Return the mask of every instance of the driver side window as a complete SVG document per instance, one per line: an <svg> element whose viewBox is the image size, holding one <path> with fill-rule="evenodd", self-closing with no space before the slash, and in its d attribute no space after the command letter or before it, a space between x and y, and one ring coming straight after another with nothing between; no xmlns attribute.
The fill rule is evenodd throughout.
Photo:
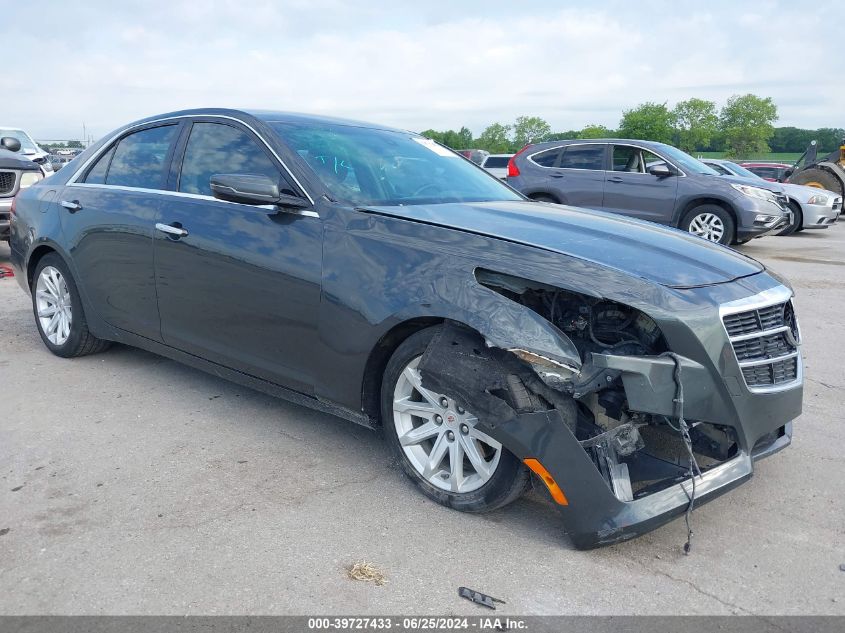
<svg viewBox="0 0 845 633"><path fill-rule="evenodd" d="M264 150L254 141L252 137L240 129L226 124L202 122L193 123L185 151L180 174L178 191L182 192L212 196L210 181L212 174L241 174L264 175L279 183L281 192L296 195L292 188L285 183L280 172Z"/></svg>

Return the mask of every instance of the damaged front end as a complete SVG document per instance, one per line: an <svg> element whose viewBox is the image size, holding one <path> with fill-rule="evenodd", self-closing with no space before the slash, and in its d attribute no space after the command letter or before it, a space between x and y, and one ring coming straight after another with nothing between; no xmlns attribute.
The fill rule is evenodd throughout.
<svg viewBox="0 0 845 633"><path fill-rule="evenodd" d="M578 548L589 548L625 540L644 533L747 480L752 474L752 459L773 453L789 444L796 405L794 396L781 415L743 424L742 415L731 408L731 396L710 358L695 359L676 353L655 318L620 302L573 292L505 274L478 269L475 277L482 286L545 318L578 352L562 355L522 346L501 340L493 341L460 324L447 323L425 352L419 366L423 384L435 392L450 393L459 404L476 415L483 430L524 461L544 480L564 517L567 531ZM800 384L797 407L800 412Z"/></svg>

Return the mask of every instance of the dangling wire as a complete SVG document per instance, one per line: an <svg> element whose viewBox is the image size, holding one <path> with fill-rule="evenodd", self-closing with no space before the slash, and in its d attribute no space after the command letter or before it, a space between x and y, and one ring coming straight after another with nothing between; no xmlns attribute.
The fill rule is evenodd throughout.
<svg viewBox="0 0 845 633"><path fill-rule="evenodd" d="M679 433L687 450L689 459L689 474L692 484L692 494L688 493L682 482L680 485L689 500L685 514L685 522L687 529L687 540L683 548L686 555L690 553L693 532L691 526L691 514L694 508L696 489L695 475L703 476L694 454L688 426L684 418L684 397L683 384L681 379L682 363L680 356L672 352L665 352L660 355L668 357L673 360L675 367L673 376L676 387L676 393L673 402L673 415L679 424L676 428L669 419L665 418L670 427Z"/></svg>

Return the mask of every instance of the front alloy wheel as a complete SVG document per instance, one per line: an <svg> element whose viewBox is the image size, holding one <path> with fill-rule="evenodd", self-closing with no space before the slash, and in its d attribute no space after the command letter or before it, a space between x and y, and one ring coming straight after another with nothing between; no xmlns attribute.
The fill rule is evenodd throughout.
<svg viewBox="0 0 845 633"><path fill-rule="evenodd" d="M415 357L403 370L395 387L393 397L393 421L403 452L416 471L431 485L455 493L464 493L477 490L489 481L498 466L502 450L501 444L476 428L477 417L460 407L448 396L427 390L422 386L420 374L417 368L421 357Z"/></svg>
<svg viewBox="0 0 845 633"><path fill-rule="evenodd" d="M530 483L530 474L524 464L503 445L482 431L478 420L472 412L463 410L449 394L435 393L423 386L419 366L422 356L440 328L436 326L413 333L395 350L384 371L381 390L381 418L384 434L395 456L405 473L425 495L443 505L463 511L474 512L490 511L503 506L518 498Z"/></svg>
<svg viewBox="0 0 845 633"><path fill-rule="evenodd" d="M690 233L706 239L713 242L721 242L725 232L725 226L721 219L716 215L712 213L701 213L693 218L688 229Z"/></svg>

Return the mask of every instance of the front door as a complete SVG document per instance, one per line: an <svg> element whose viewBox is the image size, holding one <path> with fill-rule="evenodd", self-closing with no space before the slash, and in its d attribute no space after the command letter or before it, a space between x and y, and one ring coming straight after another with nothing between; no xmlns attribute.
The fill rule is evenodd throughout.
<svg viewBox="0 0 845 633"><path fill-rule="evenodd" d="M322 255L322 222L314 213L292 212L269 206L256 206L222 201L213 198L209 182L212 174L265 174L280 183L280 190L295 195L299 194L283 175L275 159L250 131L235 124L196 120L181 144L182 166L173 174L175 191L162 202L160 226L154 241L156 279L163 340L169 345L234 369L307 393L313 393L313 356L316 346ZM182 235L161 230L166 227L181 229Z"/></svg>
<svg viewBox="0 0 845 633"><path fill-rule="evenodd" d="M612 145L611 169L607 171L603 206L604 210L618 213L658 223L669 224L673 221L678 182L678 176L659 177L648 173L648 168L658 164L668 164L665 160L649 151L635 146L623 145Z"/></svg>

